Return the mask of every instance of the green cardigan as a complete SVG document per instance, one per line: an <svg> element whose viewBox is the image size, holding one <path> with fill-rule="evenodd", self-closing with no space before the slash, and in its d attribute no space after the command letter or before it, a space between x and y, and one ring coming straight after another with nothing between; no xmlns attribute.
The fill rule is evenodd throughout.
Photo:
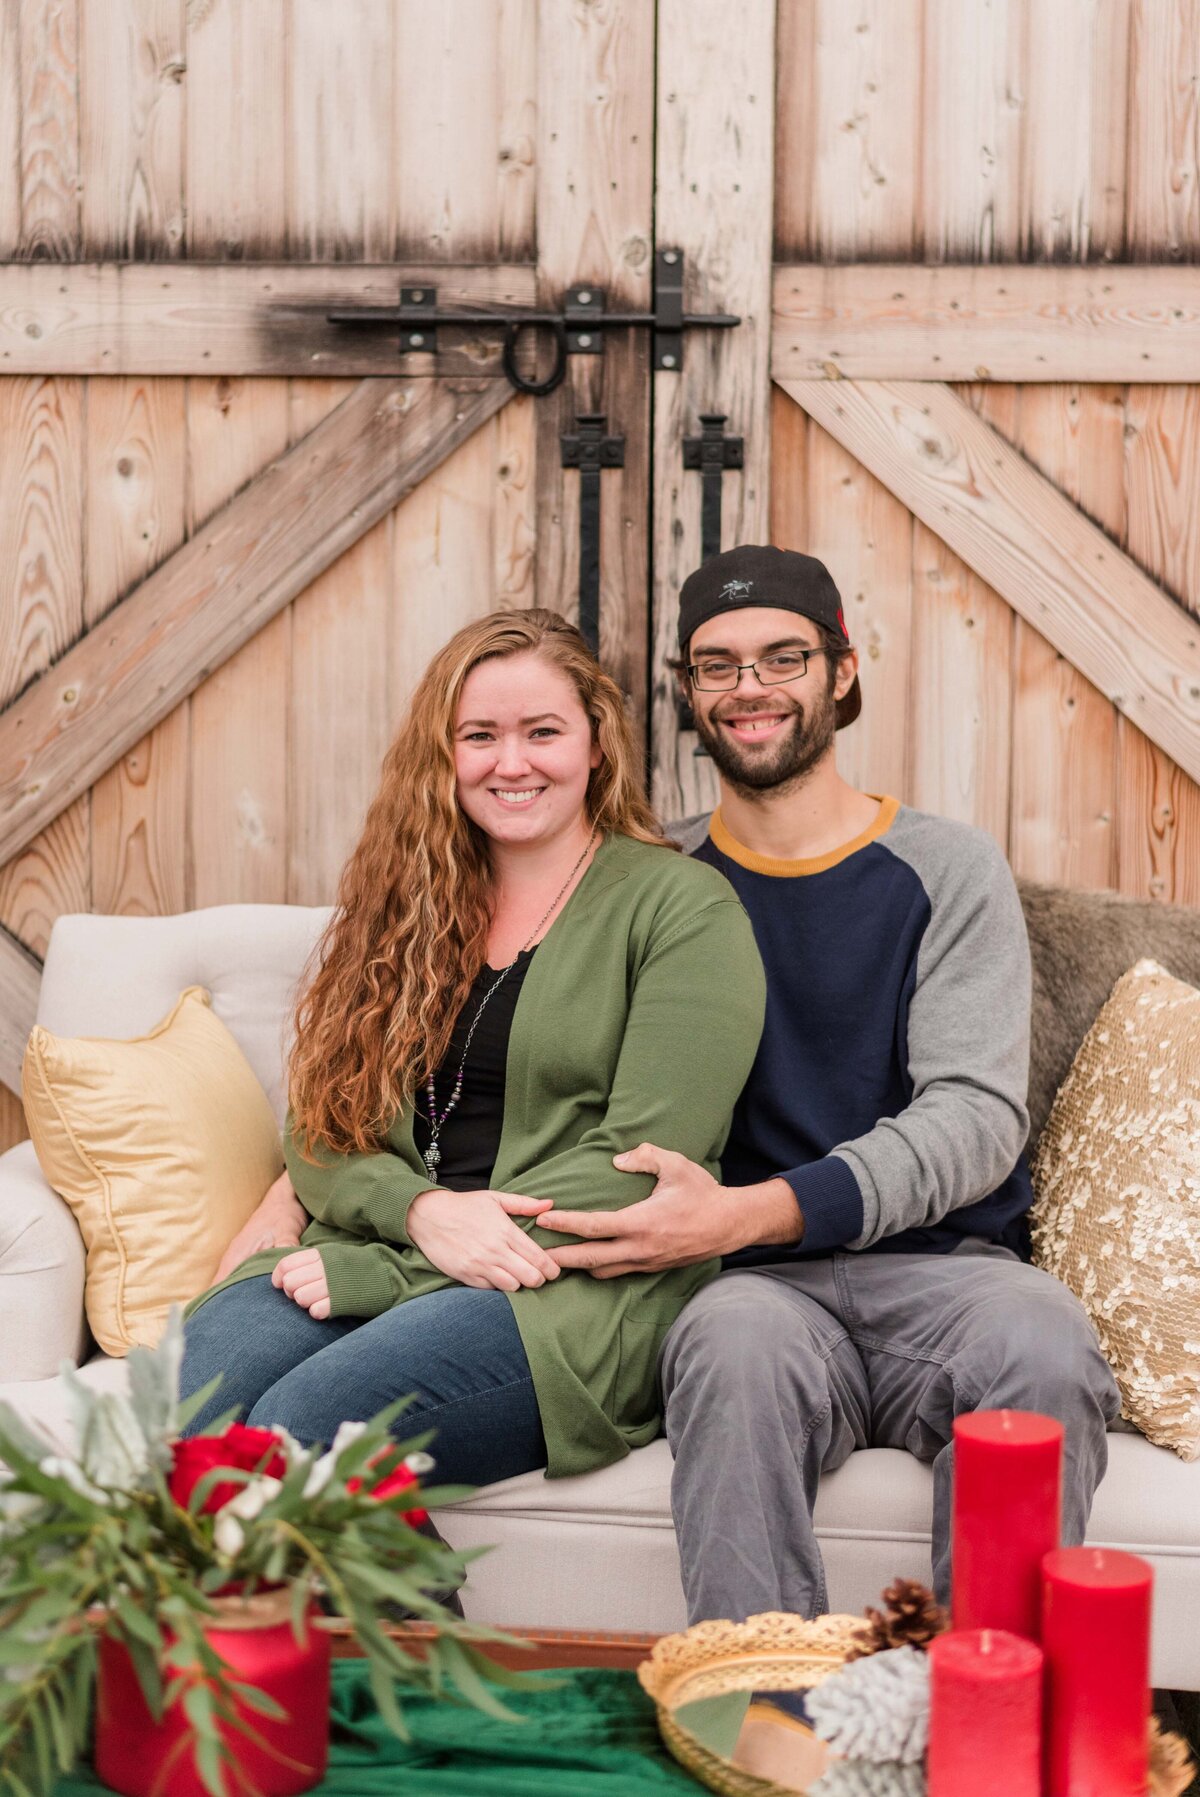
<svg viewBox="0 0 1200 1797"><path fill-rule="evenodd" d="M517 1002L508 1049L504 1125L491 1183L495 1189L554 1200L560 1209L617 1210L649 1194L653 1178L617 1172L611 1157L644 1141L682 1152L715 1173L736 1100L751 1066L762 1025L766 987L749 920L723 875L672 850L620 837L606 839L530 965ZM565 1476L608 1463L656 1437L661 1421L656 1371L661 1340L685 1303L719 1268L711 1261L682 1269L602 1280L574 1270L541 1287L509 1294L532 1374L548 1450L548 1476ZM300 1199L313 1218L302 1244L321 1249L334 1317L373 1318L401 1302L454 1283L409 1243L405 1228L408 1206L431 1184L413 1142L411 1107L405 1107L380 1152L304 1159L288 1125L285 1162ZM223 1284L270 1271L286 1251L271 1249L250 1257ZM521 1222L546 1246L567 1240Z"/></svg>

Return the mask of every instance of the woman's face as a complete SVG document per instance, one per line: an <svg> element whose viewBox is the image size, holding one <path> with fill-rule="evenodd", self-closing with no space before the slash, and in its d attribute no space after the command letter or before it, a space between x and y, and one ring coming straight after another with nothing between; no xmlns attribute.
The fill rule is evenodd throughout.
<svg viewBox="0 0 1200 1797"><path fill-rule="evenodd" d="M600 765L601 751L593 741L590 722L573 682L553 664L532 651L481 662L468 674L461 692L454 732L454 751L458 800L464 812L495 842L515 845L540 843L577 832L584 820L584 802L591 771Z"/></svg>

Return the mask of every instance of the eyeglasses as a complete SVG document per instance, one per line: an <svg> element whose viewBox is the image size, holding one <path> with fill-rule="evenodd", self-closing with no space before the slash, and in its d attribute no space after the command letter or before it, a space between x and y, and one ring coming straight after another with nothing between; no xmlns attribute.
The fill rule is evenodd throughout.
<svg viewBox="0 0 1200 1797"><path fill-rule="evenodd" d="M832 654L838 656L849 652L851 645L834 649L823 647L788 649L747 664L735 664L729 658L711 657L689 665L686 670L693 686L702 691L732 690L737 687L742 671L752 671L760 684L766 686L794 681L806 675L809 658L817 654Z"/></svg>

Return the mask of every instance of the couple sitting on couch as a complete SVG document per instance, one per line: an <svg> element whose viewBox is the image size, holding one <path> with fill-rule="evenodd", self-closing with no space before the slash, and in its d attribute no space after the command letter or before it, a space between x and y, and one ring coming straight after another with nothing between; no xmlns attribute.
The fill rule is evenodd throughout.
<svg viewBox="0 0 1200 1797"><path fill-rule="evenodd" d="M481 1485L544 1466L552 1477L604 1465L666 1430L674 1456L673 1504L690 1619L825 1608L824 1574L811 1520L819 1476L865 1445L900 1446L935 1464L934 1582L947 1595L952 1419L976 1407L1035 1408L1065 1422L1064 1540L1081 1541L1119 1399L1089 1322L1067 1289L1026 1263L1029 956L1016 888L988 836L854 790L836 772L834 732L859 714L857 663L832 579L811 557L747 546L710 559L681 589L679 673L721 780L721 809L668 844L640 793L641 758L616 689L573 629L548 611L497 613L459 632L432 661L397 737L297 1014L285 1176L238 1237L188 1323L184 1392L225 1376L194 1428L234 1401L250 1419L315 1441L411 1392L403 1432L433 1428L440 1477Z"/></svg>

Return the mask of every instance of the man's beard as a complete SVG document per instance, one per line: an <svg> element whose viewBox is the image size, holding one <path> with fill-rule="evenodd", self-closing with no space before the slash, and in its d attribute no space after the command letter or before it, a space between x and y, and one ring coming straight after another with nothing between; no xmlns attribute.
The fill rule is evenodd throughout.
<svg viewBox="0 0 1200 1797"><path fill-rule="evenodd" d="M715 718L711 723L696 710L694 716L697 732L720 774L738 790L748 795L802 783L830 749L836 727L836 707L832 692L823 682L819 697L808 710L789 701L793 720L768 749L755 750L727 735Z"/></svg>

